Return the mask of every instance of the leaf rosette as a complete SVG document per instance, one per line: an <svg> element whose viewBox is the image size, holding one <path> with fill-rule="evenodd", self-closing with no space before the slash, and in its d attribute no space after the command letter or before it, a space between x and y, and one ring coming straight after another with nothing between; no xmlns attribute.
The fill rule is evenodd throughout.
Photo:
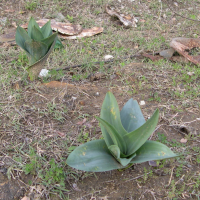
<svg viewBox="0 0 200 200"><path fill-rule="evenodd" d="M104 139L94 140L81 145L74 150L67 158L67 164L72 167L80 170L96 172L109 171L109 170L125 168L130 165L136 163L140 163L153 160L158 160L172 158L178 156L174 153L165 145L159 142L147 140L154 131L158 122L159 116L159 110L157 109L151 117L151 118L146 121L136 100L130 99L124 106L120 112L115 96L110 92L108 92L104 100L101 110L100 118L96 117L100 124L101 129Z"/></svg>
<svg viewBox="0 0 200 200"><path fill-rule="evenodd" d="M52 31L50 21L47 22L44 26L40 28L36 21L31 16L31 18L28 25L28 33L26 30L19 26L17 28L15 38L16 42L26 53L28 57L30 66L27 68L29 75L30 79L33 80L39 75L39 73L43 67L44 63L53 49L54 45L56 44L57 38L57 32L53 34Z"/></svg>

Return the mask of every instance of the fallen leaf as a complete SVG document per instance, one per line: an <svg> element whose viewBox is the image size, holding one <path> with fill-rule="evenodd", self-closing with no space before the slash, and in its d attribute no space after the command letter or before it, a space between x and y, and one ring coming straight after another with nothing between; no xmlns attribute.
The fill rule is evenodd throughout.
<svg viewBox="0 0 200 200"><path fill-rule="evenodd" d="M116 11L116 9L111 7L108 5L106 5L106 12L111 16L117 17L123 24L126 27L137 27L136 23L139 21L133 16L132 17L129 15L125 16L124 14L120 14L120 13Z"/></svg>
<svg viewBox="0 0 200 200"><path fill-rule="evenodd" d="M153 61L157 61L158 60L163 59L163 57L159 55L155 55L155 56L150 54L144 53L143 52L142 56L150 59Z"/></svg>
<svg viewBox="0 0 200 200"><path fill-rule="evenodd" d="M13 42L14 41L15 43L15 39L16 29L11 29L9 32L9 33L4 34L0 36L0 43L7 42Z"/></svg>
<svg viewBox="0 0 200 200"><path fill-rule="evenodd" d="M87 118L84 118L83 120L76 123L78 125L83 125L87 120Z"/></svg>
<svg viewBox="0 0 200 200"><path fill-rule="evenodd" d="M65 137L67 135L65 133L58 131L55 132L61 137Z"/></svg>
<svg viewBox="0 0 200 200"><path fill-rule="evenodd" d="M67 35L76 35L82 32L82 27L79 25L75 25L70 23L56 22L55 20L51 20L51 26L52 30L57 31L62 34ZM49 20L50 19L41 19L37 21L37 22L40 27L44 26ZM25 24L20 27L25 28L29 27L28 26L28 23Z"/></svg>
<svg viewBox="0 0 200 200"><path fill-rule="evenodd" d="M183 138L179 141L182 143L187 143L187 139Z"/></svg>
<svg viewBox="0 0 200 200"><path fill-rule="evenodd" d="M180 38L173 38L171 42L170 43L170 47L174 48L178 53L186 58L190 61L197 65L199 65L200 63L200 55L190 55L191 51L189 50L194 50L196 48L200 48L200 38L184 38L178 37Z"/></svg>
<svg viewBox="0 0 200 200"><path fill-rule="evenodd" d="M100 33L103 32L103 28L101 27L94 27L90 29L83 29L82 32L76 35L70 36L61 34L60 37L64 39L74 39L86 37L89 37Z"/></svg>

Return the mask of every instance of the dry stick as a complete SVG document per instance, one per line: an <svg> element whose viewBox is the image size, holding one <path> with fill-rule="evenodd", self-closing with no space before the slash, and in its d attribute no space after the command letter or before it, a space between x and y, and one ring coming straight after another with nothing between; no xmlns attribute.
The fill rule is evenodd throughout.
<svg viewBox="0 0 200 200"><path fill-rule="evenodd" d="M145 175L147 175L151 173L150 171L149 173L147 173L143 175L138 176L130 179L126 181L124 182L126 182L140 178L144 176Z"/></svg>
<svg viewBox="0 0 200 200"><path fill-rule="evenodd" d="M142 55L140 54L134 54L136 55L132 55L130 56L117 59L113 59L106 61L99 61L90 63L86 63L72 66L68 66L64 68L60 68L56 69L56 71L63 70L67 70L73 68L80 67L90 64L95 64L108 63L120 60L122 60L130 58L130 59L138 57L142 57Z"/></svg>
<svg viewBox="0 0 200 200"><path fill-rule="evenodd" d="M173 176L173 171L175 167L176 166L172 167L170 178L168 183L167 187L171 184L172 174Z"/></svg>

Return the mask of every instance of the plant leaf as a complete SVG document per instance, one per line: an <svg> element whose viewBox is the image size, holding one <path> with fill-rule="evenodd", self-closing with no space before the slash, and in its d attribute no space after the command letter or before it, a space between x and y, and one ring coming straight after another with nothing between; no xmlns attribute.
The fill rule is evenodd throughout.
<svg viewBox="0 0 200 200"><path fill-rule="evenodd" d="M140 127L141 126L145 123L145 120L137 101L131 98L124 106L121 111L120 114L121 121L123 126L128 133L133 131Z"/></svg>
<svg viewBox="0 0 200 200"><path fill-rule="evenodd" d="M42 58L47 53L48 49L47 45L44 44L44 43L31 40L25 42L25 46L27 50L31 56L31 59L29 56L29 62L31 66L33 64Z"/></svg>
<svg viewBox="0 0 200 200"><path fill-rule="evenodd" d="M49 49L54 41L57 40L57 35L58 33L57 32L53 34L47 38L46 38L40 41L47 45L48 49Z"/></svg>
<svg viewBox="0 0 200 200"><path fill-rule="evenodd" d="M44 66L44 64L52 51L54 47L55 43L55 41L54 41L50 48L44 56L45 57L43 57L35 63L28 67L27 66L27 70L29 75L30 80L32 81L37 78L40 72Z"/></svg>
<svg viewBox="0 0 200 200"><path fill-rule="evenodd" d="M107 92L106 96L103 103L101 110L100 118L104 120L115 128L120 135L123 136L127 134L126 130L123 127L121 123L119 108L116 100L114 96L111 92ZM113 141L112 141L111 137L104 126L101 123L101 130L106 142L107 146L113 145Z"/></svg>
<svg viewBox="0 0 200 200"><path fill-rule="evenodd" d="M18 26L16 30L16 32L15 39L17 44L23 49L28 52L25 46L25 41L30 40L32 39L28 36L28 34L25 29L22 28Z"/></svg>
<svg viewBox="0 0 200 200"><path fill-rule="evenodd" d="M107 148L109 149L111 153L121 165L125 167L125 166L129 164L132 159L137 155L135 154L128 158L121 158L120 155L121 154L120 151L119 147L116 145L112 145Z"/></svg>
<svg viewBox="0 0 200 200"><path fill-rule="evenodd" d="M62 47L64 47L60 39L58 38L57 37L56 43L54 47L54 49L64 48Z"/></svg>
<svg viewBox="0 0 200 200"><path fill-rule="evenodd" d="M113 142L113 144L118 146L120 150L123 154L126 154L126 144L123 138L122 137L115 128L116 127L114 127L110 124L104 120L98 117L95 118L102 124L100 125L103 125L111 138Z"/></svg>
<svg viewBox="0 0 200 200"><path fill-rule="evenodd" d="M41 31L43 35L44 38L46 38L50 36L51 35L52 35L51 23L50 20L41 28Z"/></svg>
<svg viewBox="0 0 200 200"><path fill-rule="evenodd" d="M152 160L158 160L170 158L177 157L178 155L173 153L167 146L159 142L153 141L146 141L142 146L142 147L137 150L136 153L136 157L133 158L131 162L132 163L140 163Z"/></svg>
<svg viewBox="0 0 200 200"><path fill-rule="evenodd" d="M40 29L39 29L35 26L33 26L31 34L31 38L35 41L40 41L44 39L43 35Z"/></svg>
<svg viewBox="0 0 200 200"><path fill-rule="evenodd" d="M157 109L149 120L137 129L129 133L124 136L124 139L127 145L127 155L133 154L136 151L144 144L153 132L154 131L156 126L158 122L159 114L159 110Z"/></svg>
<svg viewBox="0 0 200 200"><path fill-rule="evenodd" d="M31 37L31 33L34 26L39 30L40 30L40 27L39 26L33 17L31 17L30 21L29 19L28 29L28 33L29 37Z"/></svg>
<svg viewBox="0 0 200 200"><path fill-rule="evenodd" d="M99 172L107 171L115 169L120 169L124 167L119 163L116 160L111 154L104 140L94 140L81 145L74 150L68 157L66 163L70 166L77 169L86 171Z"/></svg>
<svg viewBox="0 0 200 200"><path fill-rule="evenodd" d="M126 149L126 145L121 136L112 125L111 125L104 120L98 117L95 118L106 128L106 129L112 140L113 144L119 147L120 151L124 153L124 152ZM112 144L111 146L113 146Z"/></svg>

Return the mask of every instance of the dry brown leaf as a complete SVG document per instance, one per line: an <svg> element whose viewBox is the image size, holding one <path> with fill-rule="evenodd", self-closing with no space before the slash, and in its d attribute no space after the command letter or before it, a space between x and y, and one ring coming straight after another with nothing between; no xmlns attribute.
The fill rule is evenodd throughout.
<svg viewBox="0 0 200 200"><path fill-rule="evenodd" d="M62 132L58 131L55 132L58 134L61 138L62 136L62 138L66 136L66 134Z"/></svg>
<svg viewBox="0 0 200 200"><path fill-rule="evenodd" d="M155 56L150 54L144 53L141 55L143 56L152 60L152 61L156 61L162 59L163 59L163 57L159 55L155 55Z"/></svg>
<svg viewBox="0 0 200 200"><path fill-rule="evenodd" d="M192 56L194 55L189 55L189 51L195 48L200 48L200 38L184 38L178 37L180 38L173 38L171 42L170 41L170 46L175 49L178 53L186 58L190 61L197 65L199 65L200 63L200 55Z"/></svg>
<svg viewBox="0 0 200 200"><path fill-rule="evenodd" d="M137 24L136 24L138 21L134 16L132 17L128 15L128 16L123 15L125 14L120 14L120 13L116 11L116 9L111 7L108 5L106 5L106 12L111 16L117 17L123 24L126 27L137 27Z"/></svg>
<svg viewBox="0 0 200 200"><path fill-rule="evenodd" d="M0 43L7 42L11 42L15 41L15 37L16 29L11 29L9 32L9 33L1 35L0 38Z"/></svg>
<svg viewBox="0 0 200 200"><path fill-rule="evenodd" d="M51 26L52 30L57 31L62 34L67 35L76 35L80 33L81 33L82 29L83 28L79 25L75 25L70 23L56 22L55 20L51 20ZM37 21L38 25L41 27L46 24L49 20L50 19L41 19ZM25 24L20 27L25 28L29 27L28 26L28 23Z"/></svg>
<svg viewBox="0 0 200 200"><path fill-rule="evenodd" d="M76 123L78 125L83 125L87 120L87 118L84 118L83 120Z"/></svg>
<svg viewBox="0 0 200 200"><path fill-rule="evenodd" d="M100 33L103 32L103 28L101 27L94 27L90 29L83 29L81 33L80 34L71 36L60 34L60 37L64 39L74 39L86 37L89 37Z"/></svg>

